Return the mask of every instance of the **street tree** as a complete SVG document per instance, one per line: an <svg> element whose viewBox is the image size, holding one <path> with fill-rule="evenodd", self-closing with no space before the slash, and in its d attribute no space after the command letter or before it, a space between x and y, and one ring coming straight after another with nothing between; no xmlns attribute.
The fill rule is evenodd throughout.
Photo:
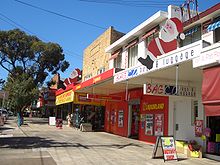
<svg viewBox="0 0 220 165"><path fill-rule="evenodd" d="M60 71L64 72L69 66L69 63L65 59L61 46L55 43L50 42L46 43L42 41L38 38L36 36L28 35L24 32L18 29L6 31L0 31L0 66L5 69L9 73L5 88L10 91L9 96L10 102L13 107L18 110L22 110L26 107L30 105L33 100L29 98L36 98L33 96L37 93L36 91L44 82L49 74L54 74Z"/></svg>

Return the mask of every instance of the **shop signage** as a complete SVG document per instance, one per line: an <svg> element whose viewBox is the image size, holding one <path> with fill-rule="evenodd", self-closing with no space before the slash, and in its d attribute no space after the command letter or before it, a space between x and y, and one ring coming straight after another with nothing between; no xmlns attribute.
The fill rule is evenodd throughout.
<svg viewBox="0 0 220 165"><path fill-rule="evenodd" d="M70 91L64 92L63 94L56 96L56 105L65 104L66 103L73 102L74 98L74 93L71 89Z"/></svg>
<svg viewBox="0 0 220 165"><path fill-rule="evenodd" d="M156 143L153 150L152 158L158 158L163 157L164 159L164 161L173 160L178 160L176 149L174 137L172 136L165 136L167 137L162 136L158 136L156 142Z"/></svg>
<svg viewBox="0 0 220 165"><path fill-rule="evenodd" d="M163 149L164 161L171 160L177 160L177 154L175 144L174 138L172 137L161 137L162 149Z"/></svg>
<svg viewBox="0 0 220 165"><path fill-rule="evenodd" d="M146 114L146 124L145 135L152 136L153 134L153 114Z"/></svg>
<svg viewBox="0 0 220 165"><path fill-rule="evenodd" d="M176 90L176 86L173 85L159 84L145 83L147 84L144 84L143 90L144 94L155 95L171 95L182 96L195 97L196 95L196 88L194 87L184 86L178 85L177 93Z"/></svg>
<svg viewBox="0 0 220 165"><path fill-rule="evenodd" d="M120 96L116 96L102 95L91 94L87 94L87 99L91 99L104 100L112 100L121 101L122 99L122 97Z"/></svg>
<svg viewBox="0 0 220 165"><path fill-rule="evenodd" d="M155 114L154 129L154 135L157 136L163 136L163 127L164 123L163 125L164 118L163 114Z"/></svg>
<svg viewBox="0 0 220 165"><path fill-rule="evenodd" d="M195 136L197 137L201 137L203 133L203 120L196 120L195 123Z"/></svg>
<svg viewBox="0 0 220 165"><path fill-rule="evenodd" d="M164 110L165 105L163 104L165 103L151 104L144 103L143 107L143 111L159 110Z"/></svg>
<svg viewBox="0 0 220 165"><path fill-rule="evenodd" d="M220 44L216 43L218 44L218 47L207 51L206 52L202 52L200 56L194 59L193 60L193 68L201 67L210 66L211 64L220 63Z"/></svg>
<svg viewBox="0 0 220 165"><path fill-rule="evenodd" d="M154 71L164 68L173 66L186 61L191 60L199 56L200 55L202 42L201 41L197 41L199 42L196 42L187 46L177 49L168 53L158 57L158 58L154 63L153 68L149 70L146 66L142 65L132 67L117 73L114 76L114 83L120 82L132 78Z"/></svg>

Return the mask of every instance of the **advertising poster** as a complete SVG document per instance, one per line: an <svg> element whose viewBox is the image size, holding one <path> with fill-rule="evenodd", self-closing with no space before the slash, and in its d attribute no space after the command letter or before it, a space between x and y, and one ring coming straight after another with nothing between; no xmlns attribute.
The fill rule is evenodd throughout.
<svg viewBox="0 0 220 165"><path fill-rule="evenodd" d="M203 120L196 120L195 123L195 136L197 137L201 137L203 133Z"/></svg>
<svg viewBox="0 0 220 165"><path fill-rule="evenodd" d="M154 135L157 136L163 136L163 122L164 118L163 114L155 114L154 127Z"/></svg>
<svg viewBox="0 0 220 165"><path fill-rule="evenodd" d="M153 135L153 114L146 114L146 125L145 134L148 135Z"/></svg>
<svg viewBox="0 0 220 165"><path fill-rule="evenodd" d="M170 160L177 160L177 155L176 151L175 142L173 137L161 137L161 141L164 157L164 159L165 161Z"/></svg>
<svg viewBox="0 0 220 165"><path fill-rule="evenodd" d="M123 127L124 117L124 111L123 110L119 110L118 113L118 127Z"/></svg>

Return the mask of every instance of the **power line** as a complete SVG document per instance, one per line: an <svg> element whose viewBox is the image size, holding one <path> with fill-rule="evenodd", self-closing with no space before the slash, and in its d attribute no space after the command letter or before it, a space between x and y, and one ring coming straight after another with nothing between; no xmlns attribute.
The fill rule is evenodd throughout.
<svg viewBox="0 0 220 165"><path fill-rule="evenodd" d="M107 1L103 0L79 0L77 1L85 2L94 3L111 4L121 5L125 6L140 7L150 7L159 8L164 7L170 4L171 3L175 3L175 4L179 2L180 3L182 3L182 1L168 1L164 2L154 1L139 1L123 0L105 0Z"/></svg>
<svg viewBox="0 0 220 165"><path fill-rule="evenodd" d="M12 20L3 14L4 14L0 13L1 16L13 23L14 25L11 24L11 23L8 24L12 25L12 26L17 25L14 27L19 28L20 27L22 29L26 30L27 32L29 32L30 34L35 34L23 26L15 22L15 21ZM7 23L8 23L8 22Z"/></svg>
<svg viewBox="0 0 220 165"><path fill-rule="evenodd" d="M5 19L4 19L0 17L0 19L7 23L16 28L23 29L33 35L37 35L35 33L26 28L20 24L19 24L8 17L1 13L0 12L0 16L4 17ZM68 53L67 54L67 55L71 54L81 58L81 61L83 59L82 56L77 53L71 51L66 49L66 50L63 51L66 52L70 52ZM49 42L49 40L44 38L42 39L46 41ZM8 19L10 21L7 21ZM6 18L7 20L5 20ZM10 23L11 22L13 23Z"/></svg>
<svg viewBox="0 0 220 165"><path fill-rule="evenodd" d="M37 9L48 13L56 15L60 17L68 19L74 21L84 24L94 27L101 29L107 30L106 29L108 28L103 27L90 23L84 21L68 16L62 14L46 9L30 4L19 0L13 0L21 4Z"/></svg>

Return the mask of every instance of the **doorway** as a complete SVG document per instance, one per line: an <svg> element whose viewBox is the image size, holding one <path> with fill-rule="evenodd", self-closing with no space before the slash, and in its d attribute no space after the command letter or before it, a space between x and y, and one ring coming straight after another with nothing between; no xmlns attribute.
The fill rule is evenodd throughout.
<svg viewBox="0 0 220 165"><path fill-rule="evenodd" d="M132 104L130 105L129 106L129 118L128 123L129 121L128 126L129 126L128 129L128 137L135 139L138 139L139 138L138 134L139 136L139 126L140 110L140 104Z"/></svg>

